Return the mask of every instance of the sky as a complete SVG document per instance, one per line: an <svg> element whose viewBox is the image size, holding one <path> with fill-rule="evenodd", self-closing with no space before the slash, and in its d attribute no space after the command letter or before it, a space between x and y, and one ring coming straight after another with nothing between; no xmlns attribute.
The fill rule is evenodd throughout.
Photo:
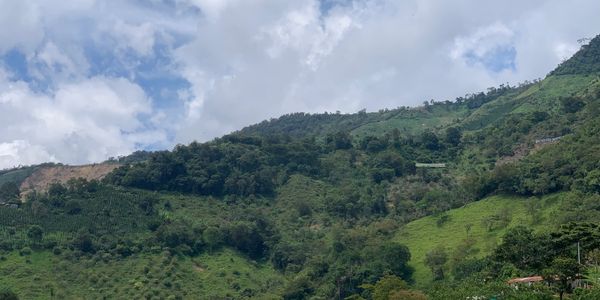
<svg viewBox="0 0 600 300"><path fill-rule="evenodd" d="M260 121L293 112L355 112L365 108L369 111L402 106L414 106L431 99L446 100L506 83L514 84L543 77L580 48L579 39L593 37L600 33L600 0L503 1L455 0L62 0L0 0L0 169L46 162L74 164L92 163L142 150L161 150L196 140L203 142Z"/></svg>

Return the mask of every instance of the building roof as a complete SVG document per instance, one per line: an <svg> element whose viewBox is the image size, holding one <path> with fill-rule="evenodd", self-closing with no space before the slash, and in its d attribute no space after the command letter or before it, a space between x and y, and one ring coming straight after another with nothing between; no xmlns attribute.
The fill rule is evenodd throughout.
<svg viewBox="0 0 600 300"><path fill-rule="evenodd" d="M530 276L532 277L514 278L512 279L507 282L508 284L523 283L538 282L543 281L543 277L541 276Z"/></svg>

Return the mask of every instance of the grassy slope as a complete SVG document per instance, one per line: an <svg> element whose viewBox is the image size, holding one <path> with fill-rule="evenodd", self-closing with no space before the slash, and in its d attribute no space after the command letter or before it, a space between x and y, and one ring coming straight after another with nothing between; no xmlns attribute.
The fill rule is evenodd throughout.
<svg viewBox="0 0 600 300"><path fill-rule="evenodd" d="M423 108L419 109L413 109L409 111L403 111L391 118L366 124L353 130L352 134L358 137L363 137L369 135L382 135L395 129L399 129L402 134L418 134L427 129L433 129L447 126L464 117L469 113L468 109L464 106L448 109L447 107L440 105L431 106L429 110Z"/></svg>
<svg viewBox="0 0 600 300"><path fill-rule="evenodd" d="M269 265L254 263L247 260L231 250L225 250L211 255L207 254L192 258L186 257L173 257L163 254L149 254L135 255L125 259L104 261L97 258L86 258L69 261L63 259L48 252L36 252L29 256L20 256L15 252L4 255L5 259L0 262L0 286L9 286L24 299L101 299L103 295L113 299L141 299L145 296L152 295L159 299L165 299L171 295L180 295L187 299L223 299L227 297L240 298L244 290L252 290L255 296L261 299L277 299L276 294L283 282Z"/></svg>
<svg viewBox="0 0 600 300"><path fill-rule="evenodd" d="M39 166L32 166L30 167L26 167L8 170L0 171L0 186L8 182L14 182L19 185L28 177L37 170Z"/></svg>
<svg viewBox="0 0 600 300"><path fill-rule="evenodd" d="M554 225L553 218L558 211L556 209L558 204L569 195L564 193L546 196L542 198L523 198L504 196L493 196L477 202L471 203L461 208L451 210L447 212L451 219L439 228L436 223L436 217L430 216L412 222L403 227L396 235L396 239L409 247L412 255L411 265L415 268L414 278L418 286L423 286L431 281L431 273L423 262L426 254L429 250L441 245L445 247L450 254L467 236L466 227L468 223L472 225L468 236L476 241L475 248L479 250L475 256L481 257L489 254L499 241L508 228L519 225L531 226L534 230L539 231L552 229ZM506 227L488 231L482 221L487 217L501 212L503 210L509 210L512 222ZM541 221L536 224L532 224L532 219L526 209L527 201L540 201L539 210L542 216Z"/></svg>
<svg viewBox="0 0 600 300"><path fill-rule="evenodd" d="M558 113L561 106L559 101L559 97L572 95L583 90L591 85L597 77L589 75L563 75L561 76L551 76L546 78L538 83L531 86L526 90L518 94L510 93L484 105L475 111L461 122L463 127L468 130L476 130L492 124L497 121L502 119L511 114L524 113L535 111L542 111Z"/></svg>
<svg viewBox="0 0 600 300"><path fill-rule="evenodd" d="M518 113L539 110L558 113L561 107L559 100L558 102L560 96L566 96L574 94L583 90L595 79L595 76L583 75L563 75L561 76L550 76L539 83L533 86L527 91L518 96L515 100L526 100L518 106L513 113Z"/></svg>

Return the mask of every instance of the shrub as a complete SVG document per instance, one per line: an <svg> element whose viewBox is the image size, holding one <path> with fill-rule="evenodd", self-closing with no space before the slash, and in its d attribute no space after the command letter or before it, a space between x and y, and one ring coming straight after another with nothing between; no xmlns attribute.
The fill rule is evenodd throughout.
<svg viewBox="0 0 600 300"><path fill-rule="evenodd" d="M0 300L19 300L19 299L18 295L11 290L7 288L1 288L0 291Z"/></svg>
<svg viewBox="0 0 600 300"><path fill-rule="evenodd" d="M27 247L25 247L20 250L19 251L19 255L22 256L27 256L32 254L32 252L31 248Z"/></svg>

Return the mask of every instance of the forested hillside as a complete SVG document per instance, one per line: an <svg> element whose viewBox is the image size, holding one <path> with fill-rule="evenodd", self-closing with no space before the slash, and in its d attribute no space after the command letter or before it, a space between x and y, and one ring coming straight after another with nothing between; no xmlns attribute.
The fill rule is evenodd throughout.
<svg viewBox="0 0 600 300"><path fill-rule="evenodd" d="M502 295L503 299L552 299L554 294L570 293L573 299L600 299L600 286L573 290L569 285L576 274L596 276L600 260L600 205L600 51L600 37L595 38L545 78L512 86L505 85L449 101L429 101L416 108L403 107L375 112L309 114L297 113L266 121L205 143L180 144L171 151L142 152L120 159L121 165L100 181L77 179L51 185L47 190L35 190L22 197L19 184L32 174L36 166L0 172L0 283L6 295L16 294L23 299L439 299L461 299ZM506 284L507 278L542 275L550 284L515 290ZM578 241L584 264L576 263Z"/></svg>

